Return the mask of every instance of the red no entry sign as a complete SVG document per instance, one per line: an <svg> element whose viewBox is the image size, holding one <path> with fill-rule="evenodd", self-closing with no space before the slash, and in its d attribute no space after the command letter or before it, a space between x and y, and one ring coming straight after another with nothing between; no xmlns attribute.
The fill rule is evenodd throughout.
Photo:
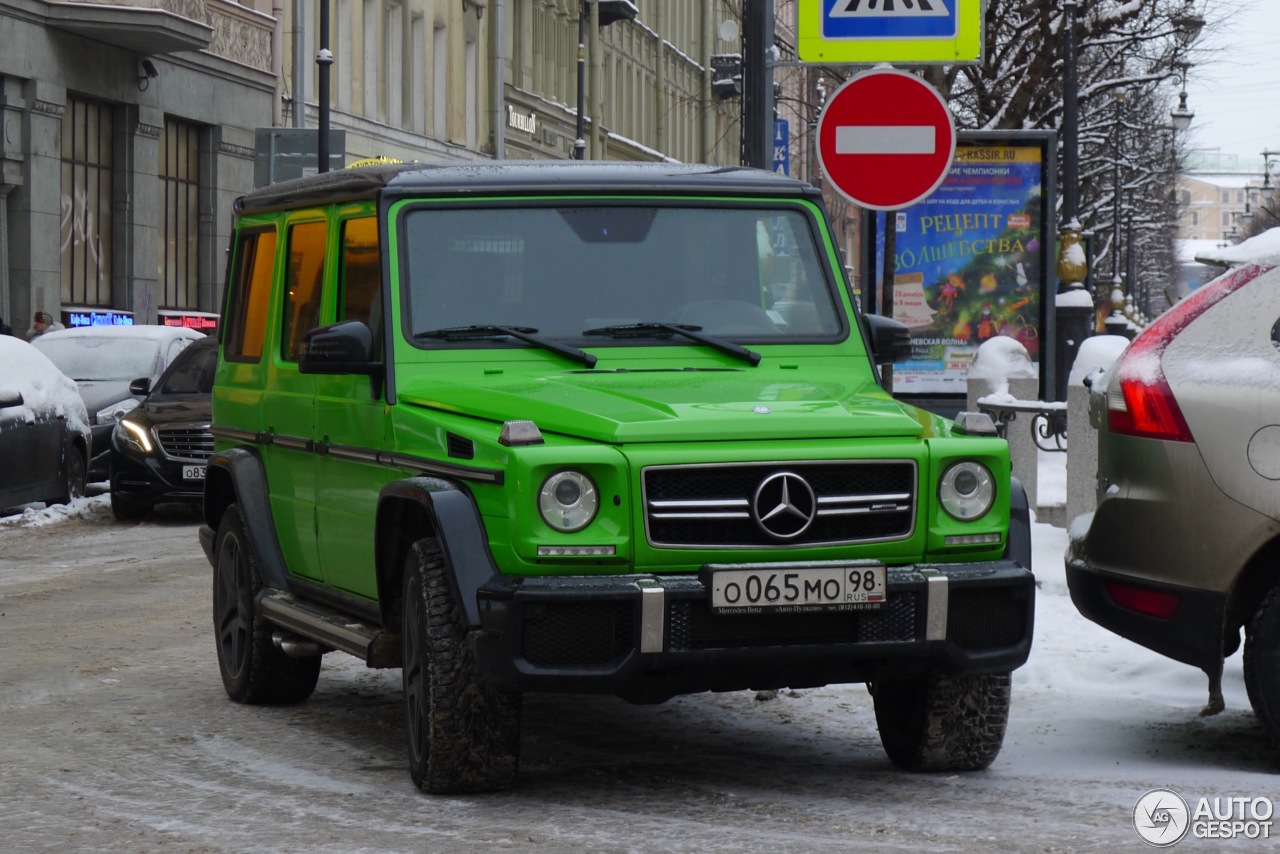
<svg viewBox="0 0 1280 854"><path fill-rule="evenodd" d="M939 92L914 74L892 69L874 69L855 76L838 89L827 102L818 123L818 155L824 174L842 194L860 206L880 210L893 210L910 206L931 194L944 181L954 156L956 135L952 116Z"/></svg>

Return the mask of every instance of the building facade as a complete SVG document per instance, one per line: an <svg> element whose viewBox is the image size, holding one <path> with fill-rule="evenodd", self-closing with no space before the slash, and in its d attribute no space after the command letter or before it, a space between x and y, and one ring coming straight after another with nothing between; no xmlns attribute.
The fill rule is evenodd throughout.
<svg viewBox="0 0 1280 854"><path fill-rule="evenodd" d="M28 328L33 312L46 310L70 324L110 313L142 322L198 323L217 300L235 196L251 186L254 127L271 121L275 85L271 67L273 19L255 9L225 0L151 0L103 4L0 0L0 122L4 127L0 163L0 311L19 334Z"/></svg>
<svg viewBox="0 0 1280 854"><path fill-rule="evenodd" d="M1178 238L1190 240L1233 242L1240 237L1248 218L1257 207L1264 193L1264 163L1260 157L1257 161L1212 151L1192 151L1186 157L1177 179L1179 221Z"/></svg>

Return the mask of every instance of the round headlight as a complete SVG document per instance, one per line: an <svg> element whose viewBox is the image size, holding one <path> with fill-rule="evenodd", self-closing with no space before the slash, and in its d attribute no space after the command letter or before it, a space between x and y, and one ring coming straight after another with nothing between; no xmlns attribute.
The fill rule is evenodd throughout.
<svg viewBox="0 0 1280 854"><path fill-rule="evenodd" d="M986 514L993 504L995 496L995 483L992 474L985 466L973 461L964 461L952 465L944 472L939 485L939 497L944 510L954 518L964 521L974 520Z"/></svg>
<svg viewBox="0 0 1280 854"><path fill-rule="evenodd" d="M593 519L599 506L598 493L593 481L583 473L570 470L565 470L553 474L544 481L539 493L539 509L544 520L550 527L563 532L573 532L586 527Z"/></svg>

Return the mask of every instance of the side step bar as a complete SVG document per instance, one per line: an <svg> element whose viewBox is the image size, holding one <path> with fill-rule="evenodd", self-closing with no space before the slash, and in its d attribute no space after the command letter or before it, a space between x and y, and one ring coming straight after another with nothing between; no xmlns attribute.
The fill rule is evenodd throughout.
<svg viewBox="0 0 1280 854"><path fill-rule="evenodd" d="M329 610L318 604L301 600L288 593L277 590L268 590L259 598L259 610L263 617L280 628L315 641L324 646L350 654L362 660L371 668L396 668L402 665L400 636L354 620L348 616Z"/></svg>

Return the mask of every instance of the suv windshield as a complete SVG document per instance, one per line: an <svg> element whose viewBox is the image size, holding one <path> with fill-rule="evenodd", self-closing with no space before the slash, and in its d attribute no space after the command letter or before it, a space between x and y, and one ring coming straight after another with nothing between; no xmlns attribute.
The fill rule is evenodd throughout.
<svg viewBox="0 0 1280 854"><path fill-rule="evenodd" d="M164 395L199 394L211 394L215 377L217 357L217 348L212 346L190 346L176 359L159 381L158 393Z"/></svg>
<svg viewBox="0 0 1280 854"><path fill-rule="evenodd" d="M420 333L469 326L514 326L535 328L543 338L582 338L588 330L639 324L684 324L710 335L760 341L834 336L842 331L841 317L823 270L808 215L800 209L625 205L413 210L403 218L402 240L406 248L405 300L410 334L429 346ZM635 342L639 334L593 337L590 346ZM658 328L650 338L655 341L683 340Z"/></svg>

